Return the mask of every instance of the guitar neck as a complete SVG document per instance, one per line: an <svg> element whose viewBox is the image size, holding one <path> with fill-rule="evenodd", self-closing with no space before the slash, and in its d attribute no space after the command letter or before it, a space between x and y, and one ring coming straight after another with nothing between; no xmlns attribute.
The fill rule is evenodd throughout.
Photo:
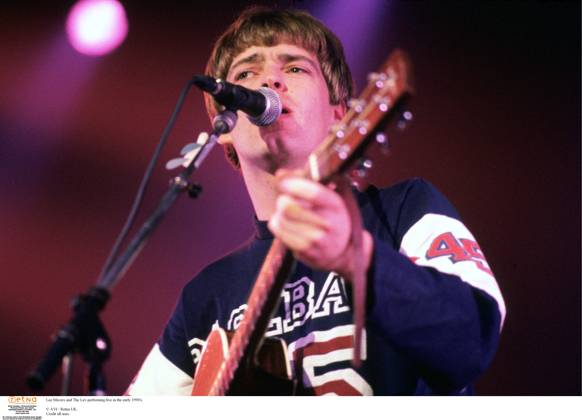
<svg viewBox="0 0 582 420"><path fill-rule="evenodd" d="M261 344L272 316L277 307L284 286L295 265L295 260L292 254L279 239L275 238L262 266L250 295L243 319L234 334L229 346L228 358L224 361L210 395L225 395L231 383L242 360L254 360L256 352Z"/></svg>

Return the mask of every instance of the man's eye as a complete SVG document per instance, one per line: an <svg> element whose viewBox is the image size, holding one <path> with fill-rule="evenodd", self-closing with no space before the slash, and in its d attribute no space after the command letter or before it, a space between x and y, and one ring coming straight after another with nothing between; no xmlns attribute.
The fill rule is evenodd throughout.
<svg viewBox="0 0 582 420"><path fill-rule="evenodd" d="M304 69L299 67L294 66L289 68L289 72L294 73L304 73L305 71Z"/></svg>
<svg viewBox="0 0 582 420"><path fill-rule="evenodd" d="M251 71L246 70L246 71L239 72L235 78L236 81L243 80L243 79L247 79L252 73Z"/></svg>

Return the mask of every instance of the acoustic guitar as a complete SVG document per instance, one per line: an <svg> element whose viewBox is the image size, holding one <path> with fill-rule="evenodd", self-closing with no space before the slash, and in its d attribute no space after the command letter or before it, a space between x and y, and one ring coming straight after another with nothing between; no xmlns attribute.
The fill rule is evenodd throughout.
<svg viewBox="0 0 582 420"><path fill-rule="evenodd" d="M296 388L286 351L286 343L281 339L263 337L271 318L278 305L284 285L294 268L295 262L292 253L275 237L249 296L244 317L235 331L227 332L217 326L212 330L205 343L194 379L192 395L292 395ZM349 109L340 123L332 127L328 136L311 154L303 170L303 176L323 184L329 184L348 174L359 176L372 164L370 160L362 158L364 151L374 140L386 148L388 140L382 130L391 122L399 118L410 119L410 112L404 112L402 107L412 92L411 67L407 54L400 50L395 50L377 72L368 74L368 82L360 97L349 101ZM364 319L363 306L354 305L355 332L354 353L359 355L360 334ZM354 300L361 291L354 290Z"/></svg>

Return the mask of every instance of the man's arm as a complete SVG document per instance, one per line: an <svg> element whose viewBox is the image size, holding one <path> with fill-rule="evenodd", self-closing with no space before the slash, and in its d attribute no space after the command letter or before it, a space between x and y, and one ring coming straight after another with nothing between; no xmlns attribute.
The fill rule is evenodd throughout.
<svg viewBox="0 0 582 420"><path fill-rule="evenodd" d="M397 207L398 211L390 222L399 249L384 238L366 232L364 236L369 289L368 325L379 329L394 346L413 360L427 383L440 392L445 393L460 389L473 381L490 363L497 346L499 334L505 311L504 303L492 273L474 237L458 219L455 211L445 198L427 183L414 181ZM347 210L340 197L328 188L307 180L287 178L287 183L280 182L281 195L277 204L277 210L269 225L274 234L290 247L299 259L315 268L343 273L353 262L349 261L349 239L351 227Z"/></svg>
<svg viewBox="0 0 582 420"><path fill-rule="evenodd" d="M186 343L186 338L184 334L184 293L182 293L172 315L161 336L148 355L125 393L127 395L190 395L192 389L193 377L192 357Z"/></svg>

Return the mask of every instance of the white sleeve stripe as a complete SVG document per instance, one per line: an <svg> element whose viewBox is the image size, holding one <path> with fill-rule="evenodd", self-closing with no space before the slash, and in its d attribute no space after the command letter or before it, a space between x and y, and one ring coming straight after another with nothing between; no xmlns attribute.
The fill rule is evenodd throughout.
<svg viewBox="0 0 582 420"><path fill-rule="evenodd" d="M461 221L444 215L430 213L425 215L408 230L402 239L400 253L412 258L417 265L431 267L441 272L458 276L463 281L478 289L482 290L494 298L497 303L501 318L501 327L504 322L506 311L505 303L497 283L493 276L478 268L473 260L454 262L448 257L427 258L427 253L434 239L445 232L450 232L457 238L464 238L475 241L474 237Z"/></svg>
<svg viewBox="0 0 582 420"><path fill-rule="evenodd" d="M188 375L176 366L162 354L157 343L156 343L146 358L139 371L135 380L129 388L127 394L132 395L190 395L192 389L193 379Z"/></svg>

